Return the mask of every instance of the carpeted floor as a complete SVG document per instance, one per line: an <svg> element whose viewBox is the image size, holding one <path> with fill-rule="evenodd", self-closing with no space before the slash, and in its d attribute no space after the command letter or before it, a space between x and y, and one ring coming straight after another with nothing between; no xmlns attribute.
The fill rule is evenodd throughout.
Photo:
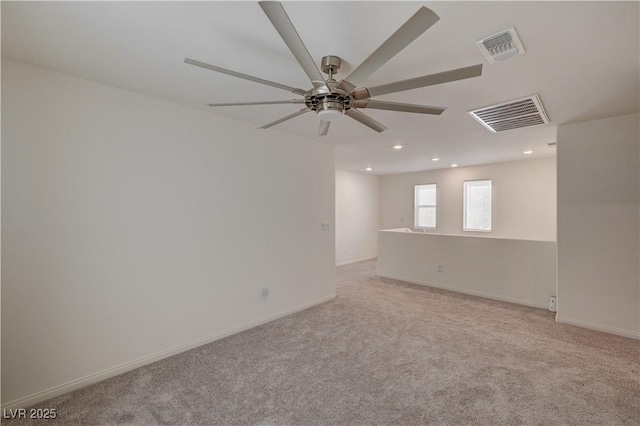
<svg viewBox="0 0 640 426"><path fill-rule="evenodd" d="M552 312L377 278L373 261L338 268L338 299L153 364L37 405L57 409L59 418L40 422L47 425L96 424L176 425L197 424L359 425L366 424L513 425L640 425L640 347L638 341L554 323Z"/></svg>

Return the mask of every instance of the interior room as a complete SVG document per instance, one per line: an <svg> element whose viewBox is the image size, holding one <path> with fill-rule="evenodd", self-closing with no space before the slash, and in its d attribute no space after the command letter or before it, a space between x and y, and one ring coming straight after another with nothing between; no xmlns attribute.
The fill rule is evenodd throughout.
<svg viewBox="0 0 640 426"><path fill-rule="evenodd" d="M239 424L313 425L318 424L640 425L640 2L623 2L343 2L33 2L1 2L2 187L1 378L2 421L11 424Z"/></svg>

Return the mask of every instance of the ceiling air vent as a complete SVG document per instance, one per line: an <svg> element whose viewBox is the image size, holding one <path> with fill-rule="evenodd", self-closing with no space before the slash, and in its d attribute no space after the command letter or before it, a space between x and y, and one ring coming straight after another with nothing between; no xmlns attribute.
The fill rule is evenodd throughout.
<svg viewBox="0 0 640 426"><path fill-rule="evenodd" d="M492 64L498 61L502 61L514 56L525 53L525 50L520 40L514 27L500 32L478 41L476 43L484 55L488 60Z"/></svg>
<svg viewBox="0 0 640 426"><path fill-rule="evenodd" d="M526 127L549 123L549 120L543 108L538 95L514 100L491 106L485 107L470 112L468 113L488 129L494 133L523 127Z"/></svg>

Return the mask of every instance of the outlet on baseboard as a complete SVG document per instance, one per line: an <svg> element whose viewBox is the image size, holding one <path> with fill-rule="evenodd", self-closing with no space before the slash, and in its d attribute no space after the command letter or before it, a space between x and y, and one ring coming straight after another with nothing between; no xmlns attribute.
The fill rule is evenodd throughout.
<svg viewBox="0 0 640 426"><path fill-rule="evenodd" d="M549 302L549 311L554 312L556 312L556 298L555 296L551 296Z"/></svg>
<svg viewBox="0 0 640 426"><path fill-rule="evenodd" d="M437 271L441 273L442 271L443 273L443 265L438 265L437 267Z"/></svg>
<svg viewBox="0 0 640 426"><path fill-rule="evenodd" d="M268 287L263 287L261 291L262 301L265 301L269 298L270 290Z"/></svg>

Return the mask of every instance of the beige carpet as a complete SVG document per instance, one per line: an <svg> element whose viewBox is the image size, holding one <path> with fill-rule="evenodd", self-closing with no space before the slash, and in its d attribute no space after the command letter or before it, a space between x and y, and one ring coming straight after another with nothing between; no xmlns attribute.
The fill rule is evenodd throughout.
<svg viewBox="0 0 640 426"><path fill-rule="evenodd" d="M551 312L377 278L373 261L339 268L338 296L336 300L133 371L38 405L58 409L58 418L40 424L129 424L146 425L221 424L353 425L368 424L509 425L640 425L640 349L637 341L554 323Z"/></svg>

